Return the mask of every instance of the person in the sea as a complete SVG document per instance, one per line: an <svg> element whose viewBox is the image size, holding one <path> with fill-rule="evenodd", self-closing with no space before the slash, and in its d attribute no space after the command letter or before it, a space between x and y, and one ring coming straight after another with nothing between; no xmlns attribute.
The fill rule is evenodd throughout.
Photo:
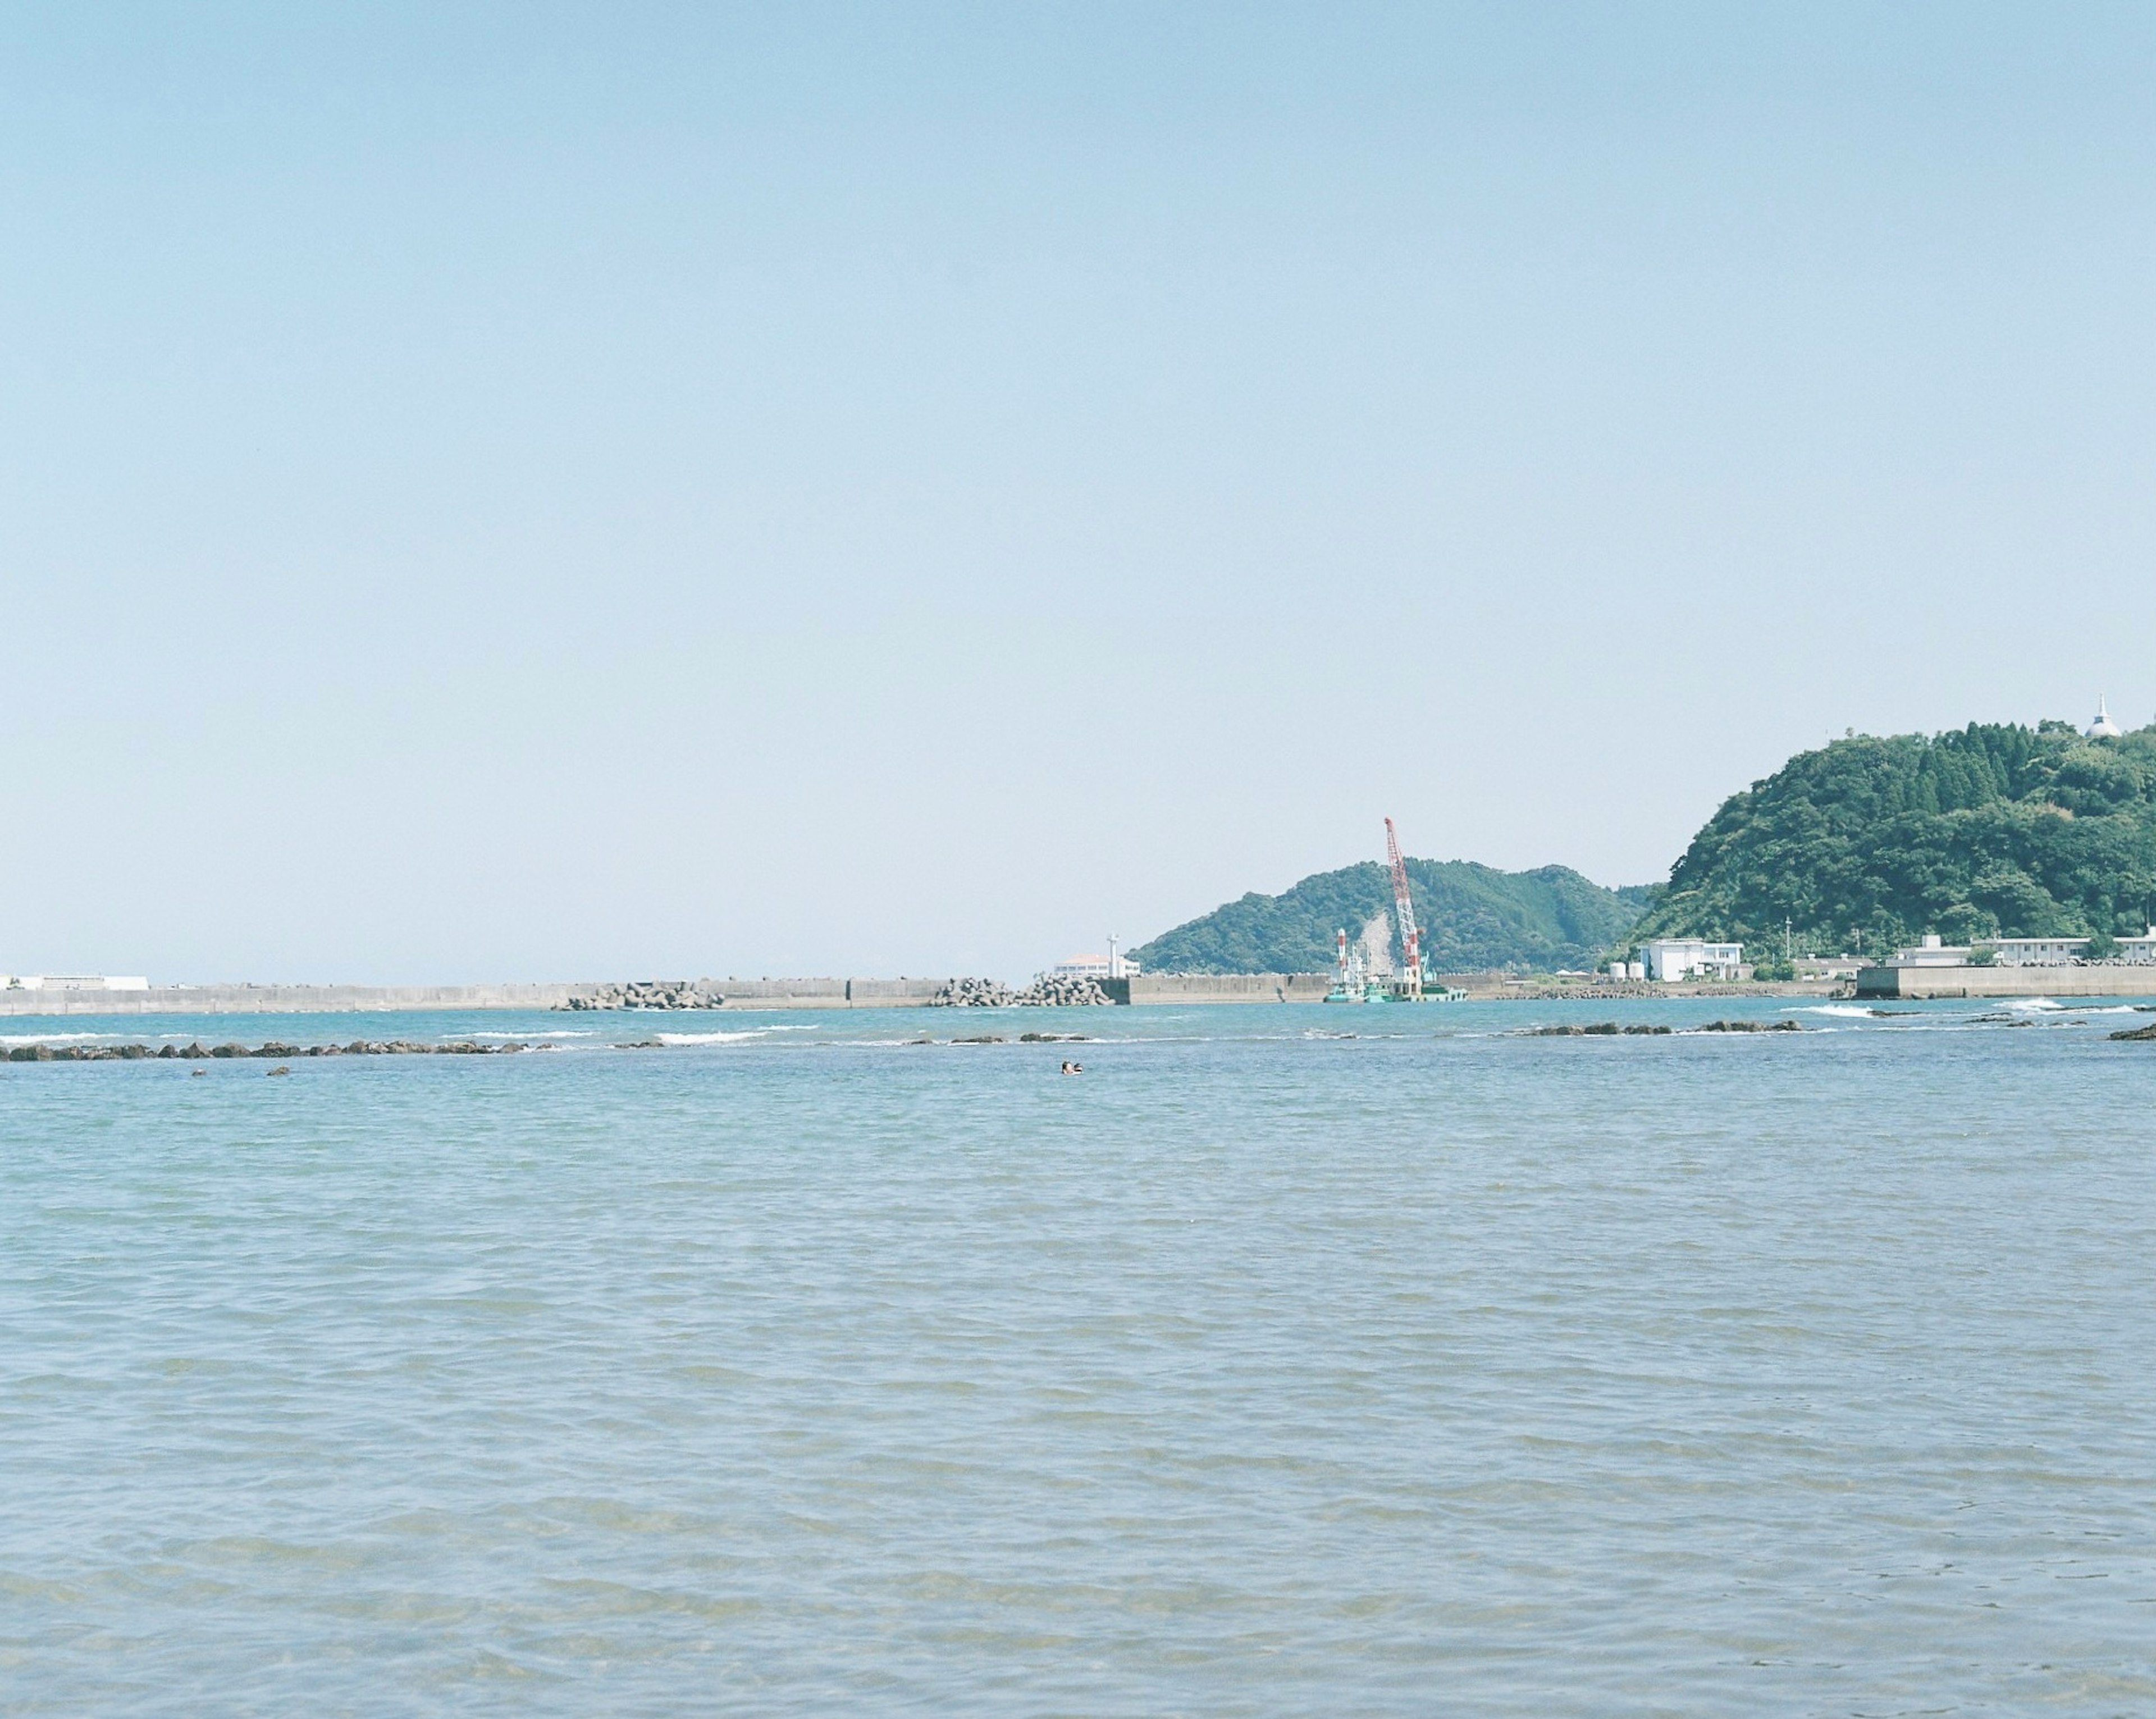
<svg viewBox="0 0 2156 1719"><path fill-rule="evenodd" d="M1082 1064L1066 1060L1061 1063L1060 1073L1065 1075L1079 1075L1084 1072Z"/></svg>

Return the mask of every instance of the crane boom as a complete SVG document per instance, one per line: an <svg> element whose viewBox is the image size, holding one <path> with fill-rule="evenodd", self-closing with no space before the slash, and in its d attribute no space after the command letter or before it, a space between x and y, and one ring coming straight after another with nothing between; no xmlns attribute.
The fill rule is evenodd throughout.
<svg viewBox="0 0 2156 1719"><path fill-rule="evenodd" d="M1418 930L1414 920L1407 876L1393 820L1388 816L1384 820L1396 913L1404 956L1408 997L1419 1001L1423 992Z"/></svg>

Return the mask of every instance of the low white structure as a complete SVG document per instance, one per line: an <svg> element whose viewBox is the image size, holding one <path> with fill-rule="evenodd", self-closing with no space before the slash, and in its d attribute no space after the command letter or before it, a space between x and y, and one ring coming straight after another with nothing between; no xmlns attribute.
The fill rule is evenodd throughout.
<svg viewBox="0 0 2156 1719"><path fill-rule="evenodd" d="M1698 939L1656 939L1645 943L1641 949L1647 977L1659 982L1672 982L1697 978L1733 979L1742 978L1742 944L1711 942Z"/></svg>
<svg viewBox="0 0 2156 1719"><path fill-rule="evenodd" d="M1998 965L2020 967L2066 966L2082 957L2090 941L2087 936L2000 938L1991 941Z"/></svg>
<svg viewBox="0 0 2156 1719"><path fill-rule="evenodd" d="M146 976L33 975L0 975L0 988L29 991L99 991L126 992L146 991L150 986Z"/></svg>
<svg viewBox="0 0 2156 1719"><path fill-rule="evenodd" d="M2087 738L2104 737L2113 738L2120 737L2123 731L2108 716L2106 698L2100 695L2098 712L2091 726L2084 731Z"/></svg>
<svg viewBox="0 0 2156 1719"><path fill-rule="evenodd" d="M2156 965L2156 926L2151 926L2144 936L2118 938L2115 960L2123 963L2134 965Z"/></svg>
<svg viewBox="0 0 2156 1719"><path fill-rule="evenodd" d="M1118 954L1113 957L1088 954L1074 956L1048 968L1046 976L1100 979L1134 976L1142 972L1141 964L1130 957Z"/></svg>
<svg viewBox="0 0 2156 1719"><path fill-rule="evenodd" d="M1645 962L1638 962L1613 961L1608 964L1608 974L1614 980L1641 980L1646 977Z"/></svg>
<svg viewBox="0 0 2156 1719"><path fill-rule="evenodd" d="M2005 938L1993 940L1998 965L2017 967L2061 967L2087 962L2090 938L2085 936ZM2150 927L2145 935L2117 938L2115 952L2095 964L2156 965L2156 926Z"/></svg>
<svg viewBox="0 0 2156 1719"><path fill-rule="evenodd" d="M1971 950L1969 946L1945 946L1938 933L1926 934L1920 946L1899 949L1884 963L1890 967L1936 967L1969 966Z"/></svg>

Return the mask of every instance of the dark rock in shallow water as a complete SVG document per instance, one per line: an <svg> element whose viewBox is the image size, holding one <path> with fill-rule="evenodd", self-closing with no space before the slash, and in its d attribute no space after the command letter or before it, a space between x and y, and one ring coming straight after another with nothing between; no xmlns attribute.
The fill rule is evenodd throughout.
<svg viewBox="0 0 2156 1719"><path fill-rule="evenodd" d="M2156 1023L2143 1027L2113 1031L2107 1036L2112 1041L2156 1041Z"/></svg>
<svg viewBox="0 0 2156 1719"><path fill-rule="evenodd" d="M1587 1024L1568 1024L1548 1025L1524 1030L1527 1036L1634 1036L1668 1035L1674 1029L1665 1024L1620 1025L1614 1021Z"/></svg>
<svg viewBox="0 0 2156 1719"><path fill-rule="evenodd" d="M492 1046L470 1041L454 1041L436 1044L403 1040L380 1042L357 1040L347 1045L326 1044L300 1045L271 1040L253 1049L235 1042L207 1049L198 1042L182 1048L167 1044L154 1051L142 1044L116 1046L31 1044L12 1047L3 1060L18 1062L249 1059L285 1060L296 1058L351 1055L498 1055L522 1052L532 1047L515 1040Z"/></svg>

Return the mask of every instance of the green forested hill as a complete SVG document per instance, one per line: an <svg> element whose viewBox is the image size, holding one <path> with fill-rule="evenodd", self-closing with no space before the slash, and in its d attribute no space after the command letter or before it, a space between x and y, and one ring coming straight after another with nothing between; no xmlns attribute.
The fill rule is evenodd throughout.
<svg viewBox="0 0 2156 1719"><path fill-rule="evenodd" d="M1676 865L1668 887L1632 936L1710 935L1779 952L1785 916L1794 926L1799 951L1877 952L1935 931L1950 942L1979 942L1986 936L2125 931L2143 927L2156 886L2156 728L2091 741L2062 722L1978 726L1931 736L1856 737L1803 755L1723 803Z"/></svg>
<svg viewBox="0 0 2156 1719"><path fill-rule="evenodd" d="M1409 860L1409 887L1423 939L1425 967L1430 971L1541 970L1584 966L1624 934L1646 904L1647 890L1608 890L1562 865L1512 874L1471 863ZM1334 963L1337 927L1356 937L1372 917L1391 912L1391 884L1386 868L1373 862L1309 876L1277 897L1250 893L1130 952L1151 972L1323 972Z"/></svg>

